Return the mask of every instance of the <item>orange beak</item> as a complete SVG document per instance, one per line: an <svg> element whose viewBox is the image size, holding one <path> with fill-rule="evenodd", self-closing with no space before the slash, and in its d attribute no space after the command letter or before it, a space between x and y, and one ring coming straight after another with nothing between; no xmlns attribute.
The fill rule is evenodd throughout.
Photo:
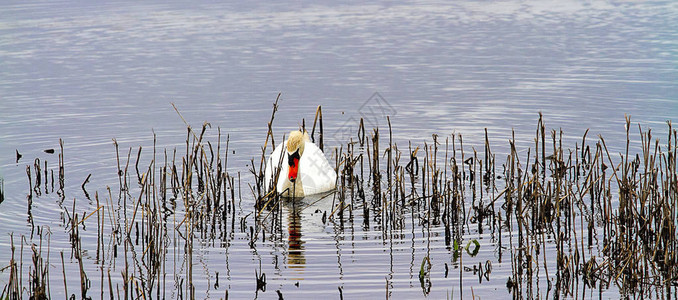
<svg viewBox="0 0 678 300"><path fill-rule="evenodd" d="M288 155L288 161L289 167L288 174L288 178L290 182L294 182L298 176L298 170L300 155L296 152L290 155Z"/></svg>

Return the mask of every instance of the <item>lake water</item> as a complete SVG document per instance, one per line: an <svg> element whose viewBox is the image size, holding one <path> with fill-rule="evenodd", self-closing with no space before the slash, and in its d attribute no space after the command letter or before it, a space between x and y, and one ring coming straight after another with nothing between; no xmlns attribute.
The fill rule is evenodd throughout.
<svg viewBox="0 0 678 300"><path fill-rule="evenodd" d="M390 115L394 139L401 149L431 141L431 135L463 134L465 147L482 149L486 127L497 158L506 156L512 128L520 149L532 145L540 111L549 129L564 129L564 142L571 146L590 128L589 137L604 136L613 153L625 147L624 114L662 138L666 137L666 121L678 117L678 3L671 1L593 1L518 1L408 2L386 1L374 4L294 1L265 4L221 3L210 1L179 2L5 1L0 5L0 175L4 180L5 201L0 205L0 267L10 262L10 232L18 246L20 235L30 235L27 208L28 179L25 168L39 158L54 170L58 157L43 150L58 149L60 137L64 142L67 200L77 199L79 213L93 211L97 205L86 199L80 187L90 173L89 192L107 196L106 187L118 185L114 137L125 155L130 147L152 148L155 132L158 149L183 149L187 128L170 103L174 103L188 123L197 128L205 121L213 125L207 136L216 141L216 126L230 136L229 173L243 175L239 216L254 211L248 162L260 155L274 99L282 93L273 128L277 138L303 124L312 124L317 105L322 105L326 150L348 141L343 129L356 127L361 116L369 126L387 127L385 115ZM297 211L292 205L284 208L285 219L302 237L292 234L287 246L264 241L253 251L244 233L235 232L228 248L201 241L195 265L198 297L222 298L227 288L232 298L275 298L277 289L287 298L339 297L339 286L347 299L385 296L387 283L392 298L425 298L417 276L422 257L430 255L433 265L429 298L510 297L505 284L511 272L510 261L499 262L487 235L469 233L465 238L481 240L480 253L463 266L492 261L493 270L487 281L457 270L444 277L444 262L452 268L451 255L442 242L442 227L432 228L430 234L413 224L389 239L374 224L364 229L358 216L354 224L323 223L312 210ZM59 250L71 251L55 194L33 198L32 219L37 226L49 225L52 232L51 292L54 297L63 295ZM268 279L267 291L256 294L254 271L260 264ZM66 256L67 272L77 278L76 264ZM97 233L83 231L83 247L92 251L87 241ZM92 257L87 257L89 273L98 273ZM175 297L173 282L167 281L168 297ZM7 271L0 274L0 286L8 283ZM79 288L74 278L68 293ZM614 289L602 295L616 299ZM213 286L219 271L219 287ZM17 163L16 150L23 156Z"/></svg>

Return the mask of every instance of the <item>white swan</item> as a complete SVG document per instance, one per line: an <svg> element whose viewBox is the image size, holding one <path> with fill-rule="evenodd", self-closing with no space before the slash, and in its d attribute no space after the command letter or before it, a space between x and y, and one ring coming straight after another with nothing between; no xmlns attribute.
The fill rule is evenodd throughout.
<svg viewBox="0 0 678 300"><path fill-rule="evenodd" d="M307 133L299 131L292 131L289 136L287 141L278 145L267 160L265 171L265 180L266 188L270 187L276 182L273 177L276 169L280 165L280 170L276 187L278 193L283 193L282 197L303 197L307 195L315 194L329 191L335 188L336 174L335 170L331 167L323 153L315 144L310 141ZM283 148L287 150L283 156Z"/></svg>

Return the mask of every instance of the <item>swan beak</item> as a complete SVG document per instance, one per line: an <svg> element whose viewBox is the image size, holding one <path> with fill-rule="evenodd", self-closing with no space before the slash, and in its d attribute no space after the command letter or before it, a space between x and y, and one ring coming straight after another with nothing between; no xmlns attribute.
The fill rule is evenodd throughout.
<svg viewBox="0 0 678 300"><path fill-rule="evenodd" d="M298 169L300 156L297 149L293 154L288 154L288 163L289 165L288 178L290 182L295 182L295 181L298 176Z"/></svg>

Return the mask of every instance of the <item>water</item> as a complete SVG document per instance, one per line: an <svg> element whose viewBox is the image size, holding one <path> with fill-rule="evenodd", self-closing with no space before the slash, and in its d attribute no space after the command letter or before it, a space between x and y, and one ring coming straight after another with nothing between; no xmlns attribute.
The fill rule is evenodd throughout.
<svg viewBox="0 0 678 300"><path fill-rule="evenodd" d="M678 117L678 4L670 1L641 2L587 1L523 2L519 1L382 3L367 5L357 2L345 4L298 2L258 5L201 1L191 6L178 2L133 2L95 3L84 1L7 1L0 5L0 174L4 178L5 200L1 205L0 262L9 262L9 233L28 234L26 165L38 157L55 168L58 155L43 153L44 149L58 149L59 138L64 140L67 199L77 198L80 211L92 212L94 205L84 198L80 185L90 173L89 193L107 194L106 187L117 185L115 148L111 139L116 138L125 156L130 146L151 149L155 132L158 149L182 147L186 137L185 126L170 104L174 102L188 123L196 127L206 121L230 136L229 171L242 174L242 216L252 211L253 199L246 184L252 180L246 167L251 158L258 158L275 96L282 91L282 101L273 126L277 136L312 121L317 105L322 105L327 147L345 142L342 129L355 127L361 115L372 125L387 126L383 111L360 106L378 103L391 115L394 139L404 150L408 140L419 146L436 134L463 133L465 145L481 150L486 127L497 157L505 157L512 128L522 149L532 144L539 112L543 112L548 128L563 128L568 146L579 140L587 128L590 138L602 133L613 152L624 147L624 114L665 138L665 121ZM252 251L244 234L235 234L228 248L205 243L200 252L200 295L219 298L227 287L234 298L255 298L254 265L260 265L269 278L268 289L258 297L274 297L278 288L286 297L336 295L340 286L346 298L384 297L387 279L394 298L425 297L417 276L420 262L429 250L433 261L431 298L472 295L510 297L504 283L511 271L510 262L499 263L487 236L468 234L481 240L481 252L467 264L491 260L494 268L489 280L479 284L478 278L452 268L447 279L442 276L444 261L452 267L450 252L442 244L441 228L432 228L430 243L419 226L410 226L394 239L385 239L376 226L365 228L356 223L341 230L336 223L323 224L315 213L286 208L289 224L300 224L301 238L280 247L267 243ZM32 211L35 224L51 226L53 253L71 247L60 221L61 213L53 195L35 198ZM60 295L60 267L52 263L52 296ZM206 285L214 285L215 272L220 272L219 288L207 291ZM3 286L8 277L5 271L0 279ZM17 164L15 150L24 156ZM217 130L210 130L209 137L215 139Z"/></svg>

